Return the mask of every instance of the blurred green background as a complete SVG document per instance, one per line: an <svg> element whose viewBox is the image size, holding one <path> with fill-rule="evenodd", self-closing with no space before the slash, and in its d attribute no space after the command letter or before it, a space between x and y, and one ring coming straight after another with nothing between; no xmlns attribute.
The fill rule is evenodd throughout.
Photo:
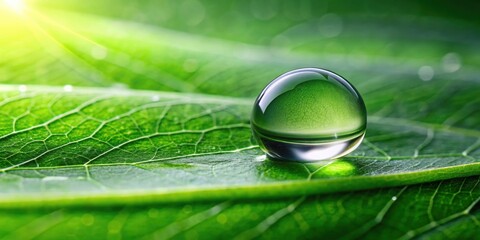
<svg viewBox="0 0 480 240"><path fill-rule="evenodd" d="M0 35L0 82L11 84L29 83L54 85L109 86L113 85L130 88L205 93L249 97L254 97L265 84L279 74L297 67L313 66L331 69L345 76L362 90L361 82L371 82L380 78L385 81L400 81L412 75L416 80L438 78L474 79L480 59L478 42L479 36L478 3L471 1L408 1L394 2L372 1L350 2L324 1L202 1L195 0L175 1L103 1L5 0L4 3L19 2L23 9L21 15L9 10L6 3L1 8Z"/></svg>
<svg viewBox="0 0 480 240"><path fill-rule="evenodd" d="M473 109L476 104L473 89L478 89L478 82L480 57L478 3L471 1L409 1L393 2L373 1L351 2L323 1L201 1L195 0L173 1L73 1L36 0L21 2L17 0L5 0L1 8L0 33L0 83L19 84L93 86L201 93L252 98L271 80L286 71L301 67L322 67L338 73L353 83L364 97L370 115L408 118L434 123L447 121L452 110L462 108L478 117ZM453 95L449 107L442 110L442 101L425 104L438 94ZM453 119L452 124L465 127L476 127L476 121L469 119Z"/></svg>
<svg viewBox="0 0 480 240"><path fill-rule="evenodd" d="M450 91L451 96L463 89L479 88L475 83L479 75L480 49L478 45L480 37L480 27L477 15L478 3L471 1L456 3L445 1L408 1L394 2L372 1L353 2L319 1L201 1L194 0L176 1L99 1L5 0L1 8L0 34L0 83L21 84L94 86L202 93L253 98L272 79L288 70L301 67L323 67L341 74L354 84L364 96L370 114L397 117L412 114L411 118L435 122L444 121L448 116L438 108L428 116L418 116L418 109L407 109L406 103L427 101L432 95L431 89ZM409 88L423 88L428 90L409 94ZM475 127L475 122L459 122L460 126ZM21 7L20 13L12 11L12 5ZM467 94L456 107L463 107ZM428 107L416 105L421 112ZM386 104L397 110L385 109Z"/></svg>
<svg viewBox="0 0 480 240"><path fill-rule="evenodd" d="M4 0L0 16L0 83L20 84L93 86L201 93L252 98L273 78L291 69L302 67L322 67L338 73L353 83L364 97L370 115L408 118L433 123L449 121L449 125L478 128L475 120L470 119L450 119L453 108L480 117L476 109L480 56L480 27L477 15L478 3L471 1L456 3L448 1L407 1L395 2L373 1L351 2L323 1L201 1L194 0L174 1L102 1ZM435 92L439 95L452 95L448 108L442 109L443 100L435 101Z"/></svg>

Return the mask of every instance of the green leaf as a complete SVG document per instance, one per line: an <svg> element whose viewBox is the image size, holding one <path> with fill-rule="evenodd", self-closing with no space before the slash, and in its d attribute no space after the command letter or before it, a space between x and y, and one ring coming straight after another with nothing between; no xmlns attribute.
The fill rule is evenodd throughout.
<svg viewBox="0 0 480 240"><path fill-rule="evenodd" d="M480 118L478 92L478 24L459 21L453 24L429 18L413 20L417 34L412 35L410 22L402 16L384 17L377 15L359 16L348 11L324 17L325 12L311 13L313 17L277 18L267 24L263 18L269 12L257 12L253 6L253 19L245 12L242 4L188 2L159 9L133 0L124 10L115 2L96 2L91 7L72 1L42 1L23 16L0 9L0 45L0 83L0 106L0 218L3 223L0 234L5 239L106 238L236 238L240 239L285 237L292 238L402 238L473 238L478 237L480 188ZM317 66L333 69L348 78L362 93L369 111L367 138L355 152L338 160L307 164L275 162L266 159L251 137L249 119L253 99L271 79L291 68ZM341 35L315 30L326 22L341 22ZM222 12L241 10L231 21L219 21ZM189 4L204 11L203 20L188 9ZM382 27L385 20L391 21L394 30ZM433 76L422 76L422 67L428 71L433 71ZM287 4L279 8L301 11ZM169 11L181 13L168 20ZM145 14L136 18L137 9Z"/></svg>
<svg viewBox="0 0 480 240"><path fill-rule="evenodd" d="M252 140L248 121L251 104L248 100L201 95L132 91L111 91L100 89L75 89L71 92L60 88L48 88L34 87L24 92L18 92L17 87L3 86L4 96L0 110L5 116L2 124L1 170L5 173L0 176L4 204L64 204L85 203L86 199L93 204L137 201L170 201L221 198L231 198L235 196L254 198L268 195L273 197L354 190L408 184L477 174L480 169L480 165L475 159L478 153L474 151L479 146L477 131L465 132L454 129L430 128L426 126L410 124L406 126L396 120L373 119L369 124L369 132L363 145L354 153L338 161L329 161L316 164L277 163L267 160ZM398 145L405 145L404 155L389 154L387 149L403 150Z"/></svg>

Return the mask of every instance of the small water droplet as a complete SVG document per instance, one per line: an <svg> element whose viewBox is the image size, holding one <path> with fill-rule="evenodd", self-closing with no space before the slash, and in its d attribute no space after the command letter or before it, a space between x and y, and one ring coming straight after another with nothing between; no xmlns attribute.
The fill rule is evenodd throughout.
<svg viewBox="0 0 480 240"><path fill-rule="evenodd" d="M20 85L18 88L19 92L21 92L22 93L27 91L27 86L25 85Z"/></svg>
<svg viewBox="0 0 480 240"><path fill-rule="evenodd" d="M418 73L419 78L424 81L430 81L434 76L434 69L430 66L423 66L419 68Z"/></svg>
<svg viewBox="0 0 480 240"><path fill-rule="evenodd" d="M72 92L73 90L73 86L71 85L66 85L63 87L64 91L68 92Z"/></svg>
<svg viewBox="0 0 480 240"><path fill-rule="evenodd" d="M392 201L396 201L397 199L396 195L395 197L394 195L392 198Z"/></svg>
<svg viewBox="0 0 480 240"><path fill-rule="evenodd" d="M448 53L442 58L442 62L443 68L445 72L453 72L458 71L461 67L461 63L460 56L456 53L451 52L453 53Z"/></svg>
<svg viewBox="0 0 480 240"><path fill-rule="evenodd" d="M313 161L339 158L355 150L363 139L366 128L366 110L365 105L360 95L350 83L342 77L332 72L322 69L310 68L296 70L283 74L271 82L262 92L256 100L252 114L251 123L254 135L263 151L272 159L309 162Z"/></svg>
<svg viewBox="0 0 480 240"><path fill-rule="evenodd" d="M160 96L157 95L153 95L151 98L151 100L155 102L160 100Z"/></svg>

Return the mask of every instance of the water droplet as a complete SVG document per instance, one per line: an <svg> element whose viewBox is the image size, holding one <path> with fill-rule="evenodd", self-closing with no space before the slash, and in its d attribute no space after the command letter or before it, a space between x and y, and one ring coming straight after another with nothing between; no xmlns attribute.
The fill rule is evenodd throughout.
<svg viewBox="0 0 480 240"><path fill-rule="evenodd" d="M396 195L395 197L394 195L392 198L392 201L396 201L397 199Z"/></svg>
<svg viewBox="0 0 480 240"><path fill-rule="evenodd" d="M452 52L445 55L442 59L443 68L445 72L453 72L458 71L461 67L461 62L460 58L458 54Z"/></svg>
<svg viewBox="0 0 480 240"><path fill-rule="evenodd" d="M272 159L308 162L312 161L338 158L352 152L361 142L364 136L366 128L366 109L362 98L351 84L341 76L326 70L314 68L306 68L292 71L284 74L275 79L264 89L255 102L251 122L254 135L263 151Z"/></svg>
<svg viewBox="0 0 480 240"><path fill-rule="evenodd" d="M151 101L155 102L160 100L160 96L158 95L154 95L152 96L151 97Z"/></svg>
<svg viewBox="0 0 480 240"><path fill-rule="evenodd" d="M66 85L63 87L64 91L68 92L72 92L73 90L73 86L71 85Z"/></svg>
<svg viewBox="0 0 480 240"><path fill-rule="evenodd" d="M434 74L434 69L430 66L423 66L419 68L418 73L419 78L424 81L429 81L433 78Z"/></svg>
<svg viewBox="0 0 480 240"><path fill-rule="evenodd" d="M22 93L27 91L27 86L25 85L20 85L18 88L19 92L21 92Z"/></svg>

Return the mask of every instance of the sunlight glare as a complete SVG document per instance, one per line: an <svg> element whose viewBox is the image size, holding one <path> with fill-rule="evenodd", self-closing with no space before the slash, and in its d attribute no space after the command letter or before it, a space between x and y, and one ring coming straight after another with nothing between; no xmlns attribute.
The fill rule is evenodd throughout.
<svg viewBox="0 0 480 240"><path fill-rule="evenodd" d="M9 8L15 12L20 14L21 13L24 11L25 7L25 5L23 1L21 0L4 0L4 2L8 8Z"/></svg>

